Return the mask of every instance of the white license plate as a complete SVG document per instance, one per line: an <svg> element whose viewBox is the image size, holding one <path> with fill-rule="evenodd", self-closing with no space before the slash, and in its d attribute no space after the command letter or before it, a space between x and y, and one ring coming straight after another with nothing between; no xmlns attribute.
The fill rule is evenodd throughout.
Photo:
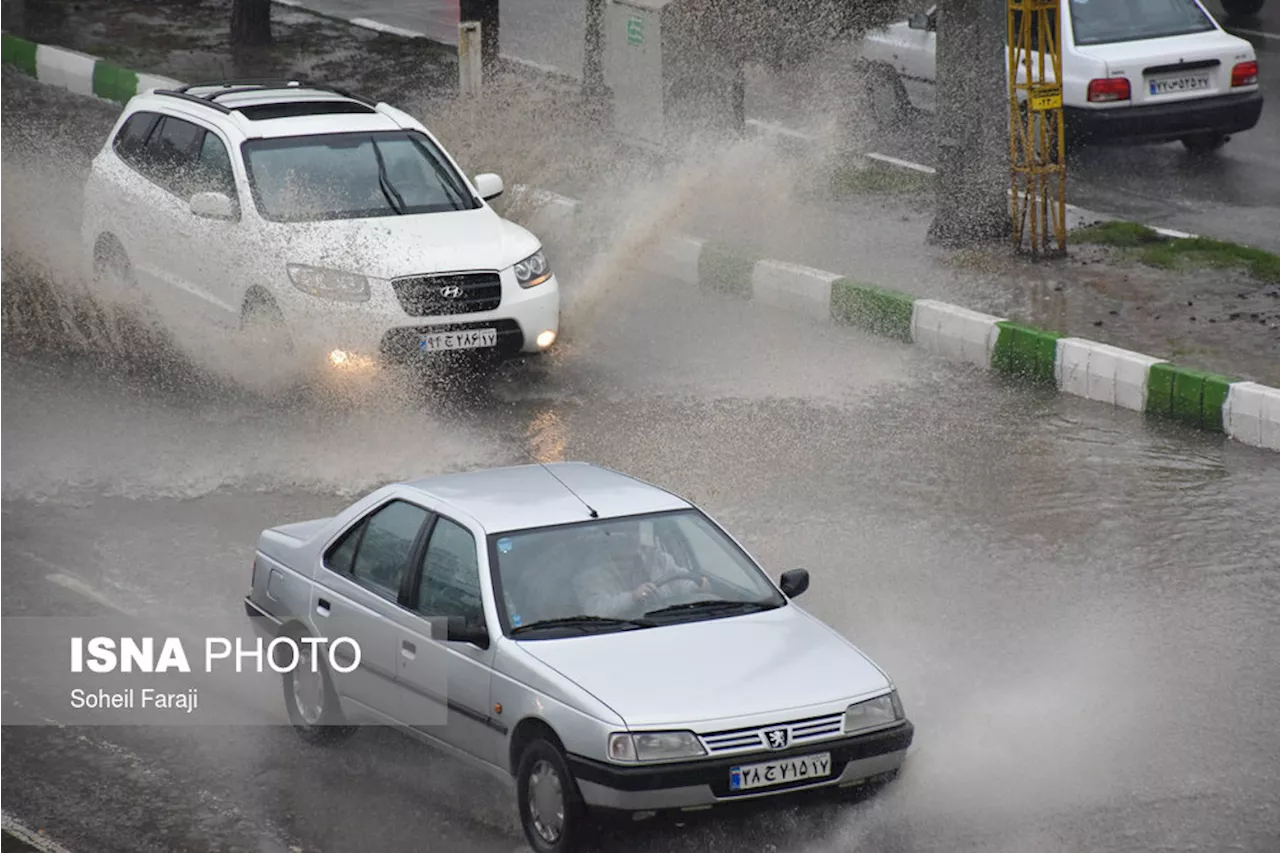
<svg viewBox="0 0 1280 853"><path fill-rule="evenodd" d="M1206 75L1197 76L1159 79L1149 81L1149 90L1152 95L1166 94L1202 90L1210 88L1210 77Z"/></svg>
<svg viewBox="0 0 1280 853"><path fill-rule="evenodd" d="M436 333L423 335L420 342L420 349L427 351L435 351L469 349L483 348L496 346L497 340L497 332L495 328Z"/></svg>
<svg viewBox="0 0 1280 853"><path fill-rule="evenodd" d="M831 753L821 753L769 762L765 762L734 767L730 768L730 791L741 791L768 787L807 780L820 780L831 775Z"/></svg>

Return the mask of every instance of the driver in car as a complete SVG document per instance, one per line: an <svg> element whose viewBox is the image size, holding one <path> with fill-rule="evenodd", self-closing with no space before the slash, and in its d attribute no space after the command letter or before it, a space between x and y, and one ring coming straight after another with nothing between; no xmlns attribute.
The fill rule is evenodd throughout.
<svg viewBox="0 0 1280 853"><path fill-rule="evenodd" d="M609 531L599 555L575 580L578 596L588 614L615 618L632 611L638 606L643 610L651 609L657 602L685 593L710 589L709 583L704 576L700 582L694 579L690 571L681 566L664 550L643 543L636 529Z"/></svg>

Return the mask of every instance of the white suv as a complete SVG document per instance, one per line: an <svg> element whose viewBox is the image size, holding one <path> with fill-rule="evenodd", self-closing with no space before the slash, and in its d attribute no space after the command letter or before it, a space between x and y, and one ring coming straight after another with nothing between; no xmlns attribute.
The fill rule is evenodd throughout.
<svg viewBox="0 0 1280 853"><path fill-rule="evenodd" d="M537 237L499 216L487 203L504 192L501 177L486 172L471 182L429 131L406 112L332 88L290 81L256 80L187 85L173 90L150 90L131 99L93 163L85 191L82 240L93 280L116 302L124 295L183 336L211 330L222 339L251 330L300 356L303 365L377 363L451 350L480 350L498 357L546 351L558 334L560 290Z"/></svg>
<svg viewBox="0 0 1280 853"><path fill-rule="evenodd" d="M1254 128L1260 117L1264 98L1259 90L1257 57L1250 42L1225 32L1198 0L1063 0L1054 35L1060 42L1063 80L1063 115L1068 143L1160 143L1180 140L1191 152L1202 153L1219 149L1234 134ZM871 103L880 124L899 124L908 105L930 111L935 100L937 3L908 19L868 34L861 44L861 56L870 71ZM1036 18L1032 21L1033 62L1038 63L1039 36ZM1053 70L1046 56L1046 77L1052 80ZM1018 77L1025 80L1024 67Z"/></svg>

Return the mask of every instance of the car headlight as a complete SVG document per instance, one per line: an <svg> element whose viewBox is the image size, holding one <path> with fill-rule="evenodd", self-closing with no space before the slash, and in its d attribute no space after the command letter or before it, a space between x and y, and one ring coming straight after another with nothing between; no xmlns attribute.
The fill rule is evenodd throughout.
<svg viewBox="0 0 1280 853"><path fill-rule="evenodd" d="M540 250L514 265L514 269L517 281L522 288L531 288L548 280L552 274L544 253Z"/></svg>
<svg viewBox="0 0 1280 853"><path fill-rule="evenodd" d="M844 720L844 733L854 733L889 726L904 718L902 706L896 691L889 694L849 706L846 710Z"/></svg>
<svg viewBox="0 0 1280 853"><path fill-rule="evenodd" d="M688 731L670 731L666 732L616 733L610 735L608 752L611 759L620 762L639 762L657 761L705 756L705 750L695 735Z"/></svg>
<svg viewBox="0 0 1280 853"><path fill-rule="evenodd" d="M364 276L337 270L290 263L286 265L288 274L295 287L304 293L321 298L347 302L364 302L369 300L370 294L368 279Z"/></svg>

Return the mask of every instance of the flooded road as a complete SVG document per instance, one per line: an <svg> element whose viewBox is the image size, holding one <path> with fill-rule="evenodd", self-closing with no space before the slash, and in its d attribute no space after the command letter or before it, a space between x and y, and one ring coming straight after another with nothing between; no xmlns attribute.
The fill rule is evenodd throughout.
<svg viewBox="0 0 1280 853"><path fill-rule="evenodd" d="M730 527L773 576L802 565L814 581L799 603L849 637L894 675L918 734L903 778L870 801L614 830L609 851L1027 851L1274 850L1280 834L1280 462L1274 454L1070 398L1013 387L898 345L693 291L677 283L621 272L593 293L592 323L574 325L549 364L513 369L489 385L434 392L376 387L356 405L323 393L276 398L114 370L92 354L9 353L2 362L3 615L90 615L114 608L185 616L241 612L254 540L262 527L329 514L374 485L457 468L557 459L585 459L632 473L688 496ZM261 726L168 728L3 727L5 809L77 853L125 851L510 851L523 848L511 801L487 779L395 735L367 730L336 751L311 748L280 726L280 708L263 707ZM5 687L6 710L27 699Z"/></svg>

